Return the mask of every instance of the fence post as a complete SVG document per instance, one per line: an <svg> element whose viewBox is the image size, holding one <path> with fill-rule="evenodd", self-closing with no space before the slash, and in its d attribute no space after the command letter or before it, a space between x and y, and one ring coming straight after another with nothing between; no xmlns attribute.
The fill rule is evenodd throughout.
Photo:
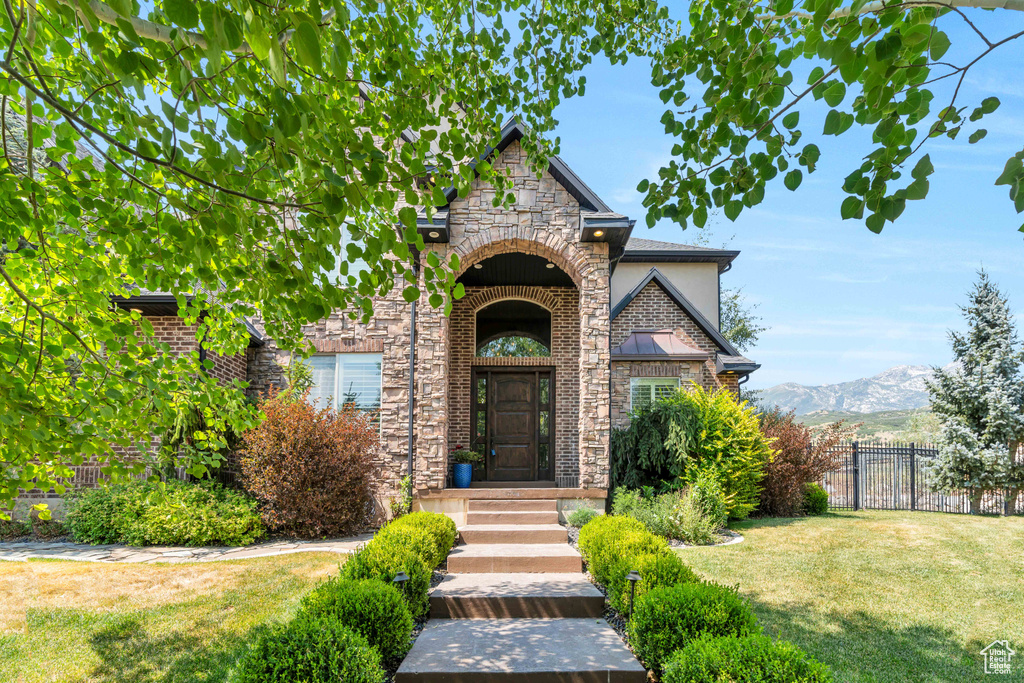
<svg viewBox="0 0 1024 683"><path fill-rule="evenodd" d="M916 466L916 444L913 442L910 443L910 477L911 499L911 509L912 511L917 509Z"/></svg>
<svg viewBox="0 0 1024 683"><path fill-rule="evenodd" d="M857 512L860 508L860 471L858 453L859 441L853 441L852 446L853 482L853 510Z"/></svg>

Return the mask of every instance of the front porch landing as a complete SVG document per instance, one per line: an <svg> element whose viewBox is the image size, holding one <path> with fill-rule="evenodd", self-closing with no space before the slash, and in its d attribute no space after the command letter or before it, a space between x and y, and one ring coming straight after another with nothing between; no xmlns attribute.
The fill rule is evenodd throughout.
<svg viewBox="0 0 1024 683"><path fill-rule="evenodd" d="M441 489L417 491L414 495L413 510L422 510L446 514L460 527L468 524L469 501L534 500L557 500L558 521L565 523L567 514L580 507L590 507L603 514L608 490L601 488L509 487L491 488L480 488L474 487L465 489Z"/></svg>

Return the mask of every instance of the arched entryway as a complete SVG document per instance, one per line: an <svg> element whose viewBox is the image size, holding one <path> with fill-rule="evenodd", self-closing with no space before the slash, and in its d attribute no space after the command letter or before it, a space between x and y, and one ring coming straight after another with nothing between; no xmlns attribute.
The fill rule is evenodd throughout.
<svg viewBox="0 0 1024 683"><path fill-rule="evenodd" d="M454 303L450 319L449 354L449 443L479 451L485 457L473 475L477 482L535 482L557 485L578 482L579 470L578 412L579 408L579 292L572 277L554 260L537 254L500 251L480 260L472 259L460 277L467 295Z"/></svg>

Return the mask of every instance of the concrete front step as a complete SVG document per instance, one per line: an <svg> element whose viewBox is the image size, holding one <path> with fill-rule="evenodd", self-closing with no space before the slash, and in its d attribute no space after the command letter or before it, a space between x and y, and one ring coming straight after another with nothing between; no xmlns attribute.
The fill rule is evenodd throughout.
<svg viewBox="0 0 1024 683"><path fill-rule="evenodd" d="M558 524L558 511L507 511L475 512L471 510L467 514L467 525L498 525L521 524Z"/></svg>
<svg viewBox="0 0 1024 683"><path fill-rule="evenodd" d="M521 683L646 683L647 673L604 619L458 619L429 621L396 673L395 683L477 683L483 681Z"/></svg>
<svg viewBox="0 0 1024 683"><path fill-rule="evenodd" d="M447 566L450 573L565 573L582 572L582 560L580 554L568 544L478 544L457 546L449 553Z"/></svg>
<svg viewBox="0 0 1024 683"><path fill-rule="evenodd" d="M507 525L465 525L458 530L465 544L508 544L529 543L534 544L557 543L566 544L568 539L568 532L566 528L556 524L511 524Z"/></svg>
<svg viewBox="0 0 1024 683"><path fill-rule="evenodd" d="M450 574L430 593L430 618L597 618L603 614L604 597L583 574L466 574Z"/></svg>
<svg viewBox="0 0 1024 683"><path fill-rule="evenodd" d="M541 499L537 500L527 499L523 500L511 499L497 499L493 500L468 500L468 512L537 511L557 511L557 501L553 499Z"/></svg>

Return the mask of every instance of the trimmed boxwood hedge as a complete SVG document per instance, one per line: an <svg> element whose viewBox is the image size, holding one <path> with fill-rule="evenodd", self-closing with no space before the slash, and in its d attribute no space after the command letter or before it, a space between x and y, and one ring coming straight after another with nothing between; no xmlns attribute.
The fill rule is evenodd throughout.
<svg viewBox="0 0 1024 683"><path fill-rule="evenodd" d="M408 651L414 623L411 613L402 594L395 586L376 579L356 580L333 577L304 596L300 602L299 618L335 619L359 634L387 660L402 656Z"/></svg>
<svg viewBox="0 0 1024 683"><path fill-rule="evenodd" d="M362 637L336 619L314 619L298 618L287 624L260 628L246 653L240 659L230 678L233 683L372 683L380 683L384 677L380 654Z"/></svg>
<svg viewBox="0 0 1024 683"><path fill-rule="evenodd" d="M609 602L619 612L626 613L629 607L630 593L630 585L626 578L630 571L637 570L641 578L635 585L635 599L639 600L641 596L658 587L700 582L699 577L681 559L678 554L669 549L654 553L629 554L614 562L609 573L609 579L606 586Z"/></svg>
<svg viewBox="0 0 1024 683"><path fill-rule="evenodd" d="M445 515L422 511L398 518L378 531L374 541L385 540L402 544L417 553L431 570L443 561L453 546L457 533L457 529L453 521Z"/></svg>
<svg viewBox="0 0 1024 683"><path fill-rule="evenodd" d="M732 683L831 683L833 679L830 669L814 659L792 644L784 641L775 642L762 634L742 637L718 637L704 636L690 642L687 646L673 654L665 665L661 683L719 683L726 680Z"/></svg>
<svg viewBox="0 0 1024 683"><path fill-rule="evenodd" d="M402 590L406 599L413 617L424 616L429 610L428 594L432 572L417 553L407 547L397 537L383 538L375 537L370 543L349 558L342 568L342 577L353 579L376 579L390 584L398 573L404 571L409 577Z"/></svg>
<svg viewBox="0 0 1024 683"><path fill-rule="evenodd" d="M703 635L720 636L745 636L760 632L757 620L747 604L734 589L712 583L697 583L655 588L637 599L632 618L628 626L629 640L635 652L649 668L660 671L672 653L688 645L690 641Z"/></svg>

